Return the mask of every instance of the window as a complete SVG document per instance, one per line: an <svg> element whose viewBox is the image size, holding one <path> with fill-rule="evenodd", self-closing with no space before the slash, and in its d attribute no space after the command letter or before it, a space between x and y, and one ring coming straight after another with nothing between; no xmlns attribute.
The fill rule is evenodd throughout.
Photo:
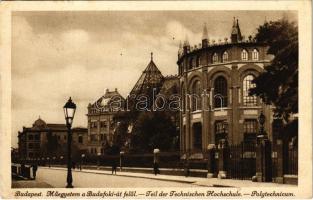
<svg viewBox="0 0 313 200"><path fill-rule="evenodd" d="M200 65L200 56L198 56L196 60L196 67L199 67Z"/></svg>
<svg viewBox="0 0 313 200"><path fill-rule="evenodd" d="M28 135L28 140L33 140L33 135Z"/></svg>
<svg viewBox="0 0 313 200"><path fill-rule="evenodd" d="M97 122L91 122L90 124L90 128L97 128Z"/></svg>
<svg viewBox="0 0 313 200"><path fill-rule="evenodd" d="M222 139L226 139L228 132L228 126L227 122L223 121L216 121L215 124L215 143L218 144L218 142Z"/></svg>
<svg viewBox="0 0 313 200"><path fill-rule="evenodd" d="M100 123L100 127L103 128L107 128L107 122L105 121L101 121Z"/></svg>
<svg viewBox="0 0 313 200"><path fill-rule="evenodd" d="M254 49L252 53L252 58L254 61L259 60L259 53L257 49Z"/></svg>
<svg viewBox="0 0 313 200"><path fill-rule="evenodd" d="M182 109L183 113L185 113L186 107L186 95L184 85L183 83L182 88Z"/></svg>
<svg viewBox="0 0 313 200"><path fill-rule="evenodd" d="M192 111L201 110L202 108L201 101L202 103L201 98L202 100L201 91L201 84L199 80L198 80L194 82L192 88Z"/></svg>
<svg viewBox="0 0 313 200"><path fill-rule="evenodd" d="M105 137L104 138L104 134L100 134L100 140L103 141Z"/></svg>
<svg viewBox="0 0 313 200"><path fill-rule="evenodd" d="M29 143L28 146L29 149L33 149L33 143Z"/></svg>
<svg viewBox="0 0 313 200"><path fill-rule="evenodd" d="M242 49L241 58L243 61L247 61L248 59L248 52L244 49L243 51Z"/></svg>
<svg viewBox="0 0 313 200"><path fill-rule="evenodd" d="M95 134L94 134L90 135L91 142L92 141L97 141L97 135Z"/></svg>
<svg viewBox="0 0 313 200"><path fill-rule="evenodd" d="M63 136L64 140L68 139L67 138L66 135Z"/></svg>
<svg viewBox="0 0 313 200"><path fill-rule="evenodd" d="M218 57L217 53L214 53L212 59L212 63L217 63L218 61Z"/></svg>
<svg viewBox="0 0 313 200"><path fill-rule="evenodd" d="M256 106L257 104L257 97L253 95L250 95L249 92L250 89L255 87L255 84L251 82L254 78L254 76L252 75L247 75L243 80L243 104L246 106Z"/></svg>
<svg viewBox="0 0 313 200"><path fill-rule="evenodd" d="M83 136L80 135L78 138L78 141L81 145L83 142Z"/></svg>
<svg viewBox="0 0 313 200"><path fill-rule="evenodd" d="M216 108L227 107L227 83L226 79L222 76L220 76L216 78L214 82L214 107Z"/></svg>
<svg viewBox="0 0 313 200"><path fill-rule="evenodd" d="M193 67L193 58L190 58L189 63L189 69L192 69Z"/></svg>
<svg viewBox="0 0 313 200"><path fill-rule="evenodd" d="M34 135L35 140L40 140L40 136L41 135L38 134Z"/></svg>
<svg viewBox="0 0 313 200"><path fill-rule="evenodd" d="M228 53L225 51L222 56L222 62L227 62L228 60Z"/></svg>
<svg viewBox="0 0 313 200"><path fill-rule="evenodd" d="M244 135L244 141L255 141L257 132L257 120L255 119L246 119L244 122L243 127L244 131L243 129Z"/></svg>

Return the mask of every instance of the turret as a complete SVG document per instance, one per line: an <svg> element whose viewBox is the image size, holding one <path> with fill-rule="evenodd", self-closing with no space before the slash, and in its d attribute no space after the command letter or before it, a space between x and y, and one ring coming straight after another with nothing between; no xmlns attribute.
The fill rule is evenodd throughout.
<svg viewBox="0 0 313 200"><path fill-rule="evenodd" d="M236 21L235 17L234 17L232 29L231 36L231 42L233 43L237 43L241 41L242 39L242 37L239 25L238 18Z"/></svg>
<svg viewBox="0 0 313 200"><path fill-rule="evenodd" d="M209 42L207 27L205 22L203 30L202 43L202 48L204 48L208 47L208 40Z"/></svg>

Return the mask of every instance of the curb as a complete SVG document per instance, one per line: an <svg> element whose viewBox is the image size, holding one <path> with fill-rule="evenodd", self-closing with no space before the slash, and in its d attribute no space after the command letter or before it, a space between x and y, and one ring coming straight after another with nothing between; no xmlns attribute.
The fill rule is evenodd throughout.
<svg viewBox="0 0 313 200"><path fill-rule="evenodd" d="M105 175L119 176L124 177L141 178L149 179L154 180L165 181L176 182L183 183L187 183L191 184L196 182L197 181L179 180L167 179L163 178L153 177L148 177L136 175L128 175L118 174L114 175L106 173L97 172L87 171L73 171L76 172L89 173ZM59 170L66 171L66 169L60 169L44 167L43 168L55 170Z"/></svg>

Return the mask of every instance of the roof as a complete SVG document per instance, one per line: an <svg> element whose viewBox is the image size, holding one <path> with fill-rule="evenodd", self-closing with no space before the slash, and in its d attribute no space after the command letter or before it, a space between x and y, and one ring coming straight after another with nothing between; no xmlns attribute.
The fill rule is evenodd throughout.
<svg viewBox="0 0 313 200"><path fill-rule="evenodd" d="M104 95L99 98L95 103L89 105L88 107L89 109L93 109L99 111L109 111L111 106L114 104L111 105L111 102L122 101L121 103L122 105L125 100L117 90L116 88L114 91L110 91L107 89Z"/></svg>
<svg viewBox="0 0 313 200"><path fill-rule="evenodd" d="M130 94L143 94L145 89L148 88L154 87L158 87L163 84L162 83L164 79L163 75L162 74L156 65L153 61L153 53L151 53L151 59L149 63L143 72L133 88Z"/></svg>

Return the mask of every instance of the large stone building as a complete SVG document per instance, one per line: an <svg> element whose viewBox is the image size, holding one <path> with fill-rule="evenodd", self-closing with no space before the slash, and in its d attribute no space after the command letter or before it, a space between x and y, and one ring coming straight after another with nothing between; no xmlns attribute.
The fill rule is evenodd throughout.
<svg viewBox="0 0 313 200"><path fill-rule="evenodd" d="M218 43L209 40L208 31L204 25L202 43L198 45L191 46L187 40L180 47L178 54L178 67L180 83L180 93L184 98L181 99L182 109L180 115L180 148L185 152L189 151L200 153L207 149L208 145L218 143L220 139L227 139L230 144L237 144L243 141L250 142L255 142L258 129L258 117L262 111L266 117L265 130L271 138L272 132L271 124L272 120L271 107L264 105L258 97L249 95L249 89L255 86L251 81L263 71L265 66L270 63L271 58L267 53L267 45L256 42L250 35L246 41L241 34L238 20L234 20L230 35L230 40L226 38Z"/></svg>
<svg viewBox="0 0 313 200"><path fill-rule="evenodd" d="M57 124L47 123L39 117L33 124L32 127L23 127L22 131L18 132L18 148L19 156L26 159L32 158L51 157L49 158L64 156L66 155L67 134L67 128L65 124ZM72 128L73 140L73 149L76 153L80 151L84 152L84 147L86 144L87 140L82 138L86 138L87 134L87 129L81 128Z"/></svg>
<svg viewBox="0 0 313 200"><path fill-rule="evenodd" d="M105 94L101 97L94 103L88 105L88 112L87 116L88 120L88 153L93 154L104 153L106 147L108 147L113 141L114 132L115 128L115 124L113 120L115 114L123 110L124 108L125 99L122 97L116 89L114 91L110 91L107 89Z"/></svg>

